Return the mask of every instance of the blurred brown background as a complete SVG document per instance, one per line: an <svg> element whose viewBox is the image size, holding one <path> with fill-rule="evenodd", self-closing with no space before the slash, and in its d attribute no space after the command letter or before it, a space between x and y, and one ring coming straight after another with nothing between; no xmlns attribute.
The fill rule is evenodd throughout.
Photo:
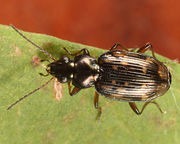
<svg viewBox="0 0 180 144"><path fill-rule="evenodd" d="M64 39L89 45L96 46L101 48L108 49L115 43L117 42L127 47L136 47L144 45L147 42L151 42L157 52L172 59L180 58L180 1L176 0L100 0L27 0L0 0L1 7L0 10L0 23L6 25L13 24L17 27L26 31L43 33L55 36Z"/></svg>

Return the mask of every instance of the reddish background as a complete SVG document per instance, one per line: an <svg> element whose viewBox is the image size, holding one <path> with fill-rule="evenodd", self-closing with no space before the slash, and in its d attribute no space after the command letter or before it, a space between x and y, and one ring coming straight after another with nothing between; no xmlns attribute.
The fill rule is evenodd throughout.
<svg viewBox="0 0 180 144"><path fill-rule="evenodd" d="M42 0L0 0L1 4L0 13L0 23L8 25L13 24L20 29L33 32L44 33L68 40L82 43L102 48L109 49L113 44L117 42L128 47L135 47L144 45L147 42L152 42L156 52L173 59L180 58L180 54L179 50L180 44L180 0L106 0Z"/></svg>

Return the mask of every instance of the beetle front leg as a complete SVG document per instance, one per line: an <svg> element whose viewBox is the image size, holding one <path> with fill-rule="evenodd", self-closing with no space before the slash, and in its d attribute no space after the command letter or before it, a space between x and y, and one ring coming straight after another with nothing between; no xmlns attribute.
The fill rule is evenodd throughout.
<svg viewBox="0 0 180 144"><path fill-rule="evenodd" d="M152 56L156 59L154 52L154 50L151 44L149 43L148 43L142 47L138 49L137 53L143 53L150 49L152 53Z"/></svg>
<svg viewBox="0 0 180 144"><path fill-rule="evenodd" d="M71 56L76 56L80 54L82 51L83 53L83 55L90 55L88 50L84 48L85 49L81 49L81 50L77 52L72 54L72 53L65 48L63 48L67 53L68 54Z"/></svg>
<svg viewBox="0 0 180 144"><path fill-rule="evenodd" d="M99 100L99 95L96 91L95 93L94 98L94 106L98 111L98 113L96 117L96 120L100 120L101 115L102 111L101 106L100 108L98 104Z"/></svg>
<svg viewBox="0 0 180 144"><path fill-rule="evenodd" d="M152 103L155 104L162 114L163 113L164 113L161 109L159 105L159 104L154 101L150 102L146 102L143 106L140 112L135 103L136 102L129 102L129 104L132 110L138 115L142 114L142 113L148 104Z"/></svg>
<svg viewBox="0 0 180 144"><path fill-rule="evenodd" d="M68 88L70 96L72 96L78 93L81 89L81 88L74 87L72 91L71 92L72 87L71 82L68 82Z"/></svg>
<svg viewBox="0 0 180 144"><path fill-rule="evenodd" d="M41 76L46 76L44 77L49 76L50 72L51 71L47 68L46 67L47 74L39 73ZM50 65L46 66L49 67L49 66Z"/></svg>

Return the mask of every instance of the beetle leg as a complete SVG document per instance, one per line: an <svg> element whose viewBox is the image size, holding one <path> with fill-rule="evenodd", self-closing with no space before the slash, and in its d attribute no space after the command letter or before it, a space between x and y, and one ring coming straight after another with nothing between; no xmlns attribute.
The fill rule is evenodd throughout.
<svg viewBox="0 0 180 144"><path fill-rule="evenodd" d="M138 49L137 53L143 53L150 49L152 53L152 56L156 59L154 52L154 50L151 44L149 43L148 43L142 47Z"/></svg>
<svg viewBox="0 0 180 144"><path fill-rule="evenodd" d="M160 107L159 104L154 101L150 102L146 102L143 106L140 112L135 103L136 102L129 102L129 104L132 110L138 115L142 114L142 113L148 104L152 103L155 104L162 114L163 112Z"/></svg>
<svg viewBox="0 0 180 144"><path fill-rule="evenodd" d="M38 73L42 76L46 76L44 77L49 76L49 73L45 74L41 73Z"/></svg>
<svg viewBox="0 0 180 144"><path fill-rule="evenodd" d="M40 62L47 62L52 63L48 60L43 59L45 60L40 60Z"/></svg>
<svg viewBox="0 0 180 144"><path fill-rule="evenodd" d="M78 93L81 89L81 88L74 87L72 91L70 93L71 97L72 96Z"/></svg>
<svg viewBox="0 0 180 144"><path fill-rule="evenodd" d="M101 115L102 111L101 106L100 108L98 104L99 100L99 95L96 91L95 93L94 98L94 106L98 111L98 113L96 117L96 120L100 120Z"/></svg>
<svg viewBox="0 0 180 144"><path fill-rule="evenodd" d="M69 94L70 94L72 86L70 81L69 83L68 81L68 86Z"/></svg>
<svg viewBox="0 0 180 144"><path fill-rule="evenodd" d="M85 49L81 49L81 50L77 52L72 54L72 53L65 48L63 48L67 53L68 54L71 56L76 56L80 54L82 51L83 53L83 55L90 55L88 50L84 48Z"/></svg>
<svg viewBox="0 0 180 144"><path fill-rule="evenodd" d="M129 50L120 44L119 43L115 43L110 50L111 51L115 49L117 49L118 45L121 49L128 51Z"/></svg>
<svg viewBox="0 0 180 144"><path fill-rule="evenodd" d="M72 96L78 93L81 89L81 88L74 87L72 91L71 92L72 86L70 82L68 82L68 88L70 96Z"/></svg>
<svg viewBox="0 0 180 144"><path fill-rule="evenodd" d="M97 110L98 108L99 96L100 95L96 92L95 91L94 98L94 106Z"/></svg>
<svg viewBox="0 0 180 144"><path fill-rule="evenodd" d="M39 73L41 76L46 76L44 77L49 76L50 72L49 72L48 68L46 68L47 74Z"/></svg>

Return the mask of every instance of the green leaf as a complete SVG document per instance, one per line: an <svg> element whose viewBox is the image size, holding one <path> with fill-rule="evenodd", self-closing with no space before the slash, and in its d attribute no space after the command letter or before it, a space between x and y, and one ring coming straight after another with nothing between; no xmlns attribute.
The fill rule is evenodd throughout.
<svg viewBox="0 0 180 144"><path fill-rule="evenodd" d="M159 60L167 62L172 74L172 85L170 90L163 96L158 98L157 101L166 114L161 114L157 108L152 103L147 107L142 115L138 116L130 109L128 103L124 102L114 101L109 100L103 97L100 97L100 104L102 107L102 116L100 122L94 121L97 113L93 105L94 88L84 89L76 95L72 97L68 95L67 85L65 84L63 88L63 97L60 102L54 99L54 95L53 82L44 88L35 93L8 111L6 110L8 106L23 96L41 85L50 79L50 76L46 77L42 77L37 73L46 73L45 68L42 66L47 64L47 62L40 63L35 66L32 62L33 57L36 56L42 59L50 59L42 54L38 49L21 37L9 26L0 25L0 111L0 143L9 144L22 144L26 143L31 144L73 144L90 144L95 143L102 144L106 143L111 144L118 144L122 143L127 144L155 144L179 144L180 138L180 99L179 95L180 89L180 65L161 56L157 56ZM55 57L58 58L65 54L63 47L66 47L70 52L75 52L83 48L87 48L93 57L97 57L106 51L100 49L55 38L51 36L22 32L26 36L38 45L44 48ZM142 107L143 103L139 103L137 107Z"/></svg>

